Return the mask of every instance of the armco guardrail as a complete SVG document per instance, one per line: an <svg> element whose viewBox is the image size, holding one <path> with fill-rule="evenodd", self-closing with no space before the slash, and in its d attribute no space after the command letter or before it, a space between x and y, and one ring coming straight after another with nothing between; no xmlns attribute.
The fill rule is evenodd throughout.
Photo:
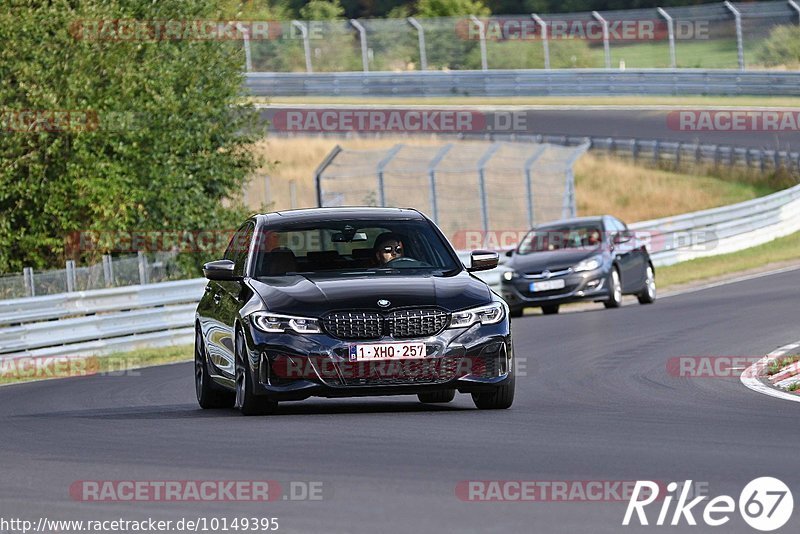
<svg viewBox="0 0 800 534"><path fill-rule="evenodd" d="M207 282L204 278L172 282L69 293L55 295L0 301L0 359L27 356L80 356L130 350L135 348L192 343L194 310Z"/></svg>
<svg viewBox="0 0 800 534"><path fill-rule="evenodd" d="M679 69L647 69L625 70L595 69L572 69L568 70L526 70L383 72L289 73L246 73L245 87L254 95L275 97L286 96L397 96L414 97L439 96L514 96L579 95L602 96L631 95L747 95L796 96L800 81L800 72Z"/></svg>
<svg viewBox="0 0 800 534"><path fill-rule="evenodd" d="M0 359L24 356L76 356L129 350L141 347L192 343L194 310L206 283L203 278L182 281L4 301L0 301ZM701 257L738 251L800 230L800 184L789 189L738 204L671 217L635 223L629 226L642 239L648 240L655 266L668 265ZM499 288L501 274L505 269L502 265L496 269L477 274L495 289ZM469 263L469 252L458 252L462 262Z"/></svg>

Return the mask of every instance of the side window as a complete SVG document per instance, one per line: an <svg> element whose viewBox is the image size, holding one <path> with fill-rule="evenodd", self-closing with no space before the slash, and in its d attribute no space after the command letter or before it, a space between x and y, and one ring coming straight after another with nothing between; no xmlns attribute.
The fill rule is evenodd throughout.
<svg viewBox="0 0 800 534"><path fill-rule="evenodd" d="M255 226L249 221L237 230L234 234L222 259L234 261L235 265L234 270L236 274L243 275L249 253Z"/></svg>
<svg viewBox="0 0 800 534"><path fill-rule="evenodd" d="M614 237L623 230L623 228L619 221L612 217L605 218L606 229L607 235L608 233L609 242L613 242Z"/></svg>

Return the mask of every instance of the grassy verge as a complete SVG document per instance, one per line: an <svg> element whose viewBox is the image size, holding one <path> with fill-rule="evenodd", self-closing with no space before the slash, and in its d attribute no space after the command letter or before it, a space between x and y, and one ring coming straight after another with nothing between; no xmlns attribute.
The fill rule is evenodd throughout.
<svg viewBox="0 0 800 534"><path fill-rule="evenodd" d="M693 106L716 107L738 106L747 107L800 107L800 97L711 96L653 96L622 95L618 96L540 96L518 97L466 97L462 96L414 98L405 97L249 97L246 101L256 103L282 105L305 104L330 104L353 105L371 104L376 105L521 105L536 106Z"/></svg>
<svg viewBox="0 0 800 534"><path fill-rule="evenodd" d="M115 353L103 356L35 358L26 358L14 360L0 360L0 384L8 384L43 379L101 375L112 376L120 375L127 370L181 361L192 360L193 345L183 345L158 348L151 348L121 353Z"/></svg>
<svg viewBox="0 0 800 534"><path fill-rule="evenodd" d="M770 241L764 244L737 252L697 259L658 269L657 274L660 288L711 279L730 274L759 268L769 264L796 260L800 260L800 232Z"/></svg>

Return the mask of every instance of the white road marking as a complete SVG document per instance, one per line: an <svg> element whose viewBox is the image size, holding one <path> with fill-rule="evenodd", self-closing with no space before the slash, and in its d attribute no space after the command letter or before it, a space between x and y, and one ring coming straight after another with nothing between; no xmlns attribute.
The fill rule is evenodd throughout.
<svg viewBox="0 0 800 534"><path fill-rule="evenodd" d="M800 395L795 394L778 390L768 386L760 381L755 375L756 373L754 369L758 366L762 368L766 366L769 360L784 354L790 349L800 347L800 342L783 346L765 356L760 360L749 367L740 377L740 381L748 388L759 393L778 398L795 402L800 402Z"/></svg>

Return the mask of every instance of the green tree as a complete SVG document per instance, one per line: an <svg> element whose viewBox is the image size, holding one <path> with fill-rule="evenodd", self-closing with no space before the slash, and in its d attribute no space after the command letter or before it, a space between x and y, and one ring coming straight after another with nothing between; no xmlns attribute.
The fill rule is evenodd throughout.
<svg viewBox="0 0 800 534"><path fill-rule="evenodd" d="M417 4L416 11L417 15L421 17L444 17L468 15L483 16L487 16L491 13L489 8L480 0L419 0Z"/></svg>
<svg viewBox="0 0 800 534"><path fill-rule="evenodd" d="M247 178L258 164L248 147L259 137L254 109L238 105L242 85L243 55L241 42L198 39L165 40L133 38L114 39L114 33L100 34L98 28L113 30L113 24L99 26L92 21L117 19L164 20L198 20L217 17L216 5L210 0L187 3L182 0L94 0L80 3L67 0L19 2L0 13L0 100L3 104L5 133L0 138L0 272L18 271L27 264L36 268L61 267L66 257L92 262L102 250L68 250L68 236L81 231L146 231L230 228L242 217L243 209L237 202ZM72 126L50 131L19 132L19 111L76 110L97 118L84 128Z"/></svg>
<svg viewBox="0 0 800 534"><path fill-rule="evenodd" d="M782 65L791 68L796 68L800 63L800 27L792 25L776 26L771 32L769 37L760 45L756 52L756 58L759 63L768 66L777 66Z"/></svg>
<svg viewBox="0 0 800 534"><path fill-rule="evenodd" d="M339 0L311 0L302 7L299 12L301 17L306 20L334 20L343 18L345 12Z"/></svg>

